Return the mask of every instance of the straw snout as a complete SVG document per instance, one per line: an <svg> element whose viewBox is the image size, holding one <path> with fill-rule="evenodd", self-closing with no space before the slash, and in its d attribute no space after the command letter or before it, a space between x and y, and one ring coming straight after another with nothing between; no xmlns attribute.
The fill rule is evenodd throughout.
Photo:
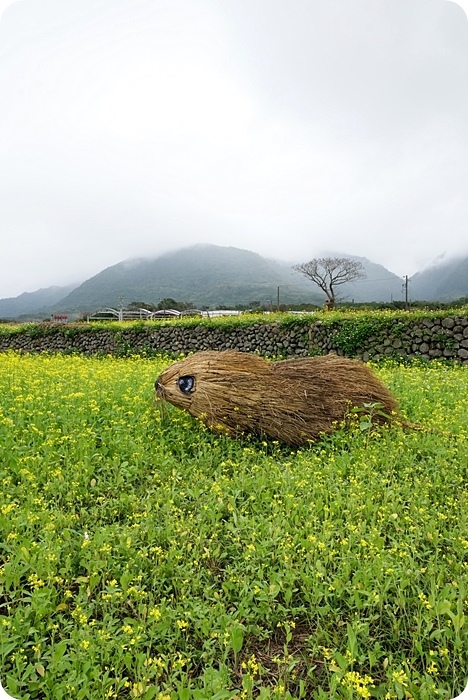
<svg viewBox="0 0 468 700"><path fill-rule="evenodd" d="M188 410L195 390L196 383L194 375L186 373L182 363L177 363L171 366L160 374L155 381L155 387L156 397L169 402L180 408Z"/></svg>

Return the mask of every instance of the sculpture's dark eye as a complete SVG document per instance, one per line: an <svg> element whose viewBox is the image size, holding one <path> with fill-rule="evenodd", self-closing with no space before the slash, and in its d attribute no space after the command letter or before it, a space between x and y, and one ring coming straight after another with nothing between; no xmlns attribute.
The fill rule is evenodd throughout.
<svg viewBox="0 0 468 700"><path fill-rule="evenodd" d="M178 382L178 386L182 393L186 394L191 392L194 387L195 381L193 376L184 376L179 378Z"/></svg>

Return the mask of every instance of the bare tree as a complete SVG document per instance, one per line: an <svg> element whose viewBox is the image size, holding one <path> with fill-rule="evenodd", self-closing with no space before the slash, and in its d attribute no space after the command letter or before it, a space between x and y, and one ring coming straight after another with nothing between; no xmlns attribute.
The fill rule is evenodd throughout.
<svg viewBox="0 0 468 700"><path fill-rule="evenodd" d="M314 282L325 294L327 298L326 302L327 308L333 308L336 303L336 287L345 283L366 277L366 273L362 263L345 258L337 258L325 257L314 259L305 263L294 265L293 269L303 274Z"/></svg>

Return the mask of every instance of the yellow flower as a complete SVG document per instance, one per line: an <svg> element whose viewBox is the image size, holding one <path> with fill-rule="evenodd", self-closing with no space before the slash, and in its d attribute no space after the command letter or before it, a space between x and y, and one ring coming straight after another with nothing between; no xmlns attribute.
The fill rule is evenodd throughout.
<svg viewBox="0 0 468 700"><path fill-rule="evenodd" d="M148 616L157 620L161 619L162 615L160 610L159 608L155 606L156 607L151 608L148 613Z"/></svg>
<svg viewBox="0 0 468 700"><path fill-rule="evenodd" d="M350 689L354 690L360 697L367 698L372 697L369 688L375 687L372 678L366 675L362 677L357 671L350 671L345 674L341 681L341 684Z"/></svg>
<svg viewBox="0 0 468 700"><path fill-rule="evenodd" d="M404 670L400 669L402 670L394 671L392 673L392 680L398 683L403 686L407 686L408 677Z"/></svg>

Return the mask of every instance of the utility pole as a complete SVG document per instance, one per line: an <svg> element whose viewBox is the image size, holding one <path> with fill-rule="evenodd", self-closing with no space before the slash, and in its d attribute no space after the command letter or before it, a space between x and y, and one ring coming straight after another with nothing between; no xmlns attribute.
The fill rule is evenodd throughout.
<svg viewBox="0 0 468 700"><path fill-rule="evenodd" d="M280 307L280 288L278 285L277 290L277 310L279 313Z"/></svg>
<svg viewBox="0 0 468 700"><path fill-rule="evenodd" d="M123 296L119 296L119 311L118 309L119 317L119 321L123 321L124 298Z"/></svg>
<svg viewBox="0 0 468 700"><path fill-rule="evenodd" d="M405 289L405 310L409 312L409 298L408 291L409 279L407 275L405 275L404 280L403 288Z"/></svg>

